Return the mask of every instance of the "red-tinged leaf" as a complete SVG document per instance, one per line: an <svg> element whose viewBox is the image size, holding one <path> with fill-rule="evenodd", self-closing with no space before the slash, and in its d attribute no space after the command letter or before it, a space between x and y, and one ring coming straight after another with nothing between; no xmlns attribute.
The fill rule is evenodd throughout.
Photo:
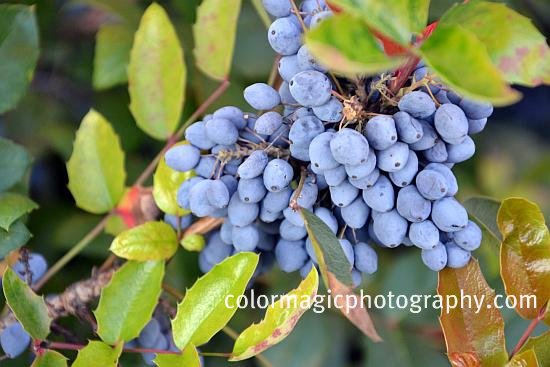
<svg viewBox="0 0 550 367"><path fill-rule="evenodd" d="M132 228L153 220L158 216L158 209L155 205L151 188L146 188L135 186L126 190L122 198L116 208L115 212L122 220L127 228Z"/></svg>
<svg viewBox="0 0 550 367"><path fill-rule="evenodd" d="M375 30L370 31L381 41L384 51L386 55L391 56L402 55L407 54L408 50L407 48L395 42L389 38L380 33Z"/></svg>
<svg viewBox="0 0 550 367"><path fill-rule="evenodd" d="M479 267L477 260L472 259L467 266L460 269L446 268L439 273L438 293L442 298L442 311L440 317L440 322L444 333L448 355L453 366L502 366L506 364L508 358L505 346L504 331L504 322L500 311L493 307L495 292L488 285ZM466 300L468 295L472 301L470 305ZM451 307L454 303L453 299L457 300L455 307ZM479 302L481 306L476 306L475 299ZM463 301L461 305L461 296Z"/></svg>
<svg viewBox="0 0 550 367"><path fill-rule="evenodd" d="M510 361L505 367L539 367L539 363L536 355L534 349L528 349L523 352L516 354Z"/></svg>
<svg viewBox="0 0 550 367"><path fill-rule="evenodd" d="M550 235L543 215L536 204L522 198L511 198L503 201L497 216L497 223L503 239L500 250L501 268L501 274L507 294L514 296L519 300L530 295L536 297L536 301L528 305L524 302L518 302L517 312L524 318L533 319L538 315L540 309L550 298Z"/></svg>

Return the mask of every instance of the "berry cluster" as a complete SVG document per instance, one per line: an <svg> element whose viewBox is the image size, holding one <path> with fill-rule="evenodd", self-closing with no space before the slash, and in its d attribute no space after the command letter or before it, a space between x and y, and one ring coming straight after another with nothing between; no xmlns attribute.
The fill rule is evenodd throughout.
<svg viewBox="0 0 550 367"><path fill-rule="evenodd" d="M377 270L377 255L371 244L391 248L402 245L421 248L423 262L435 272L445 267L462 267L469 261L471 252L481 244L481 229L469 220L466 211L454 197L458 190L457 181L451 170L454 164L467 160L474 154L475 146L469 135L481 131L493 109L491 105L465 100L432 79L426 66L418 65L409 87L403 89L399 99L385 100L381 88L388 82L380 78L372 79L361 100L350 87L348 99L333 90L337 87L351 85L352 81L335 78L314 59L302 41L303 32L333 14L322 0L303 0L298 16L288 0L263 0L266 10L276 18L268 30L268 39L271 46L280 55L279 74L282 81L278 90L264 83L253 84L244 90L244 98L249 105L260 112L258 116L231 106L221 108L188 128L185 135L187 143L173 147L165 155L166 164L178 171L195 170L196 176L183 183L177 194L178 204L198 217L207 216L225 218L221 229L211 234L199 260L202 271L206 271L232 253L243 251L255 251L262 254L261 272L271 265L274 256L280 268L286 272L299 271L304 277L317 260L297 206L312 211L339 237L342 248L353 269L352 274L356 286L361 280L361 273L370 274Z"/></svg>

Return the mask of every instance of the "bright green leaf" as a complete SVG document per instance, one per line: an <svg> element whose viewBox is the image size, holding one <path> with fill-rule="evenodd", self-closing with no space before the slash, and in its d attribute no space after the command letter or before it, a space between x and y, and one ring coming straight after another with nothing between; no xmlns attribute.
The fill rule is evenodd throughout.
<svg viewBox="0 0 550 367"><path fill-rule="evenodd" d="M454 6L442 17L441 22L445 24L457 24L474 33L479 40L485 45L493 62L501 71L508 82L530 86L534 86L544 83L550 83L550 49L546 42L545 36L538 31L530 19L509 8L504 4L482 1L469 1L471 2Z"/></svg>
<svg viewBox="0 0 550 367"><path fill-rule="evenodd" d="M343 14L326 19L312 30L306 33L305 41L309 49L323 65L325 65L335 72L346 75L371 74L382 72L391 69L401 62L401 58L388 58L385 54L382 47L370 32L366 24L360 19Z"/></svg>
<svg viewBox="0 0 550 367"><path fill-rule="evenodd" d="M39 53L39 43L38 28L35 16L35 8L31 6L0 4L0 73L2 80L0 84L0 114L16 106L16 105L25 92L29 83L32 79Z"/></svg>
<svg viewBox="0 0 550 367"><path fill-rule="evenodd" d="M153 362L159 367L200 367L201 365L200 359L197 351L195 347L190 343L183 351L181 355L167 354L157 354Z"/></svg>
<svg viewBox="0 0 550 367"><path fill-rule="evenodd" d="M12 269L8 267L4 273L2 280L2 285L7 304L8 304L16 317L20 322L25 330L30 334L32 338L42 340L48 337L51 321L48 315L48 310L43 298L35 294L31 289L24 281L20 279Z"/></svg>
<svg viewBox="0 0 550 367"><path fill-rule="evenodd" d="M506 367L539 367L539 363L537 359L537 355L533 349L528 349L524 351L516 354L515 354L511 360L506 365Z"/></svg>
<svg viewBox="0 0 550 367"><path fill-rule="evenodd" d="M69 182L68 186L78 206L87 211L98 214L107 212L116 206L124 191L126 174L124 167L124 153L121 148L119 138L107 120L100 114L92 108L83 119L76 135L72 154L67 164Z"/></svg>
<svg viewBox="0 0 550 367"><path fill-rule="evenodd" d="M110 88L117 85L126 83L128 79L127 75L127 71L133 40L134 30L125 24L104 24L97 33L96 40L94 60L93 85L95 89L100 90Z"/></svg>
<svg viewBox="0 0 550 367"><path fill-rule="evenodd" d="M316 268L312 267L310 272L306 278L300 283L299 287L278 299L275 303L271 304L267 310L264 318L260 323L251 325L241 333L235 342L232 354L230 361L237 361L247 359L260 353L285 339L292 331L301 317L313 304L314 299L317 293L319 283L318 274Z"/></svg>
<svg viewBox="0 0 550 367"><path fill-rule="evenodd" d="M518 302L516 310L523 318L532 319L537 317L539 310L550 298L550 234L545 222L544 216L536 204L522 198L511 198L503 201L498 213L497 222L503 239L500 250L501 274L507 294L519 298L534 295L536 299L536 306L533 301L530 308Z"/></svg>
<svg viewBox="0 0 550 367"><path fill-rule="evenodd" d="M172 326L175 344L182 350L190 343L197 345L201 345L207 342L220 330L225 326L237 310L237 298L244 293L245 289L253 274L258 263L259 257L256 253L242 252L228 258L216 265L207 273L196 281L194 285L188 290L183 300L178 306L176 317L172 321Z"/></svg>
<svg viewBox="0 0 550 367"><path fill-rule="evenodd" d="M228 76L230 71L235 43L237 27L237 21L239 16L241 4L241 0L204 0L197 10L197 20L193 27L193 32L195 43L194 54L197 66L200 70L210 77L217 80L222 80Z"/></svg>
<svg viewBox="0 0 550 367"><path fill-rule="evenodd" d="M160 140L166 140L175 130L180 120L184 99L186 72L182 51L176 32L165 11L160 5L153 3L148 7L143 16L136 34L130 56L130 61L128 71L130 101L130 109L139 127L149 135Z"/></svg>
<svg viewBox="0 0 550 367"><path fill-rule="evenodd" d="M155 261L139 262L129 261L115 272L109 284L102 290L98 307L94 312L98 325L97 333L106 344L114 344L120 341L128 341L138 336L140 332L150 319L160 295L165 266L164 261Z"/></svg>
<svg viewBox="0 0 550 367"><path fill-rule="evenodd" d="M427 23L430 0L403 0L381 1L345 0L331 0L332 3L343 8L350 14L356 15L368 23L371 28L402 45L408 45L411 43L412 35L421 33Z"/></svg>
<svg viewBox="0 0 550 367"><path fill-rule="evenodd" d="M464 358L468 358L476 360L479 366L504 366L508 359L505 346L504 331L504 322L500 310L492 306L494 302L495 292L488 285L479 267L477 260L473 259L465 267L458 269L446 268L439 272L438 295L443 296L440 320L447 347L447 352L452 365ZM458 307L449 307L450 297L461 299L462 295L483 300L479 310L474 305L470 306L466 303L462 304L459 302Z"/></svg>
<svg viewBox="0 0 550 367"><path fill-rule="evenodd" d="M187 214L190 212L178 206L176 198L178 189L183 182L193 176L193 171L183 172L179 172L174 170L167 166L165 160L161 159L156 169L153 179L153 196L158 207L165 213L173 215L182 216ZM175 145L185 144L183 143L179 143Z"/></svg>
<svg viewBox="0 0 550 367"><path fill-rule="evenodd" d="M534 350L536 356L538 361L541 366L550 366L550 331L548 331L536 337L530 337L527 341L525 345L521 348L520 353L528 350Z"/></svg>
<svg viewBox="0 0 550 367"><path fill-rule="evenodd" d="M56 351L50 350L46 350L43 354L37 356L30 367L67 367L67 358L62 355Z"/></svg>
<svg viewBox="0 0 550 367"><path fill-rule="evenodd" d="M0 138L0 173L0 191L3 191L11 187L21 180L31 162L31 158L26 150L21 146L1 137Z"/></svg>
<svg viewBox="0 0 550 367"><path fill-rule="evenodd" d="M170 225L164 222L156 221L152 222L148 222L120 233L113 241L111 245L110 250L118 256L126 259L139 261L168 259L173 256L178 247L178 242L176 233Z"/></svg>
<svg viewBox="0 0 550 367"><path fill-rule="evenodd" d="M4 258L6 256L11 252L25 245L32 236L28 229L22 221L18 220L11 226L9 231L4 231L6 230L0 228L0 258Z"/></svg>
<svg viewBox="0 0 550 367"><path fill-rule="evenodd" d="M420 46L420 51L427 64L432 68L434 74L452 89L464 95L469 98L488 101L496 105L504 105L514 103L520 98L520 94L509 87L502 76L500 71L494 66L484 44L477 38L475 34L459 25L450 25L440 24L429 38Z"/></svg>
<svg viewBox="0 0 550 367"><path fill-rule="evenodd" d="M100 341L89 341L88 345L79 351L75 360L72 365L72 367L93 367L97 366L106 367L116 367L124 345L120 342L117 347L114 348Z"/></svg>
<svg viewBox="0 0 550 367"><path fill-rule="evenodd" d="M16 193L0 193L0 227L8 232L12 223L13 223L22 216L38 208L38 205L33 201L27 197Z"/></svg>

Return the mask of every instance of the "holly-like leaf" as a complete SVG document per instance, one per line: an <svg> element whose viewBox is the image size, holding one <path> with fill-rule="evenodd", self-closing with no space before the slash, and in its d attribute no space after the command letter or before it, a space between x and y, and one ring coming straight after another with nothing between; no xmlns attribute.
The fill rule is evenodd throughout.
<svg viewBox="0 0 550 367"><path fill-rule="evenodd" d="M0 192L8 189L21 180L31 162L31 158L25 148L9 140L0 137L0 173Z"/></svg>
<svg viewBox="0 0 550 367"><path fill-rule="evenodd" d="M100 90L107 89L117 85L126 83L128 79L127 71L134 34L134 29L125 24L106 24L101 27L96 36L93 77L93 85L95 89Z"/></svg>
<svg viewBox="0 0 550 367"><path fill-rule="evenodd" d="M9 231L11 225L22 216L38 208L38 205L33 201L27 197L16 193L0 193L0 228Z"/></svg>
<svg viewBox="0 0 550 367"><path fill-rule="evenodd" d="M499 245L502 238L498 229L497 222L497 215L501 202L495 199L483 197L475 197L465 200L463 203L471 219L477 223L483 231L483 237L484 241L490 241L490 243Z"/></svg>
<svg viewBox="0 0 550 367"><path fill-rule="evenodd" d="M389 58L373 35L369 31L367 24L360 19L343 14L328 18L306 34L305 41L309 49L321 63L335 72L345 75L359 75L379 73L390 69L398 65L403 60L399 58Z"/></svg>
<svg viewBox="0 0 550 367"><path fill-rule="evenodd" d="M36 357L30 367L67 367L67 358L62 355L56 351L50 350L46 350L44 353Z"/></svg>
<svg viewBox="0 0 550 367"><path fill-rule="evenodd" d="M49 333L51 320L48 314L48 310L43 298L35 294L31 289L24 281L20 279L12 269L8 267L4 273L2 280L2 286L7 303L25 330L32 338L41 340L46 338Z"/></svg>
<svg viewBox="0 0 550 367"><path fill-rule="evenodd" d="M177 191L182 183L193 176L193 171L183 172L179 172L174 170L167 166L165 160L161 159L156 169L153 179L153 196L158 207L165 213L173 215L182 216L187 214L190 212L178 206L176 199ZM180 145L185 143L179 143L175 145Z"/></svg>
<svg viewBox="0 0 550 367"><path fill-rule="evenodd" d="M445 338L448 355L452 365L504 366L508 359L505 347L504 330L504 322L500 311L494 307L495 292L488 285L479 267L477 260L473 259L465 267L458 269L446 268L439 272L438 293L442 298L442 309L440 317L440 321ZM483 301L478 311L475 303L460 302L467 297ZM459 300L455 308L449 301L453 299ZM468 361L475 364L459 364L458 361Z"/></svg>
<svg viewBox="0 0 550 367"><path fill-rule="evenodd" d="M130 101L130 109L139 127L149 135L156 139L163 140L167 139L176 129L180 120L184 100L186 72L183 56L183 51L174 28L165 10L156 3L152 3L145 12L136 33L130 56L128 71Z"/></svg>
<svg viewBox="0 0 550 367"><path fill-rule="evenodd" d="M442 18L441 22L445 24L457 24L472 32L486 47L493 62L500 70L508 82L530 86L536 86L542 83L550 83L550 49L546 42L545 36L538 31L530 19L509 8L505 4L482 1L472 1L452 7Z"/></svg>
<svg viewBox="0 0 550 367"><path fill-rule="evenodd" d="M165 222L156 221L146 223L122 232L114 239L111 245L110 250L118 256L130 260L144 261L151 260L160 260L167 259L173 256L178 247L178 243L177 236L173 228Z"/></svg>
<svg viewBox="0 0 550 367"><path fill-rule="evenodd" d="M196 349L192 344L188 344L187 346L180 355L168 354L157 354L153 362L159 367L201 367L201 362L198 353Z"/></svg>
<svg viewBox="0 0 550 367"><path fill-rule="evenodd" d="M227 324L237 309L237 298L244 293L245 289L253 274L258 263L259 258L257 254L248 252L242 252L228 258L216 265L207 273L196 281L194 285L188 290L182 302L178 305L176 317L172 321L172 329L175 343L181 351L191 343L195 345L201 345L207 342L220 330Z"/></svg>
<svg viewBox="0 0 550 367"><path fill-rule="evenodd" d="M534 349L528 349L524 351L514 355L510 362L505 367L539 367L539 363L536 355Z"/></svg>
<svg viewBox="0 0 550 367"><path fill-rule="evenodd" d="M141 262L129 261L115 272L109 284L102 290L98 307L94 312L98 325L97 333L105 343L112 345L120 341L128 341L136 337L151 318L161 292L161 286L164 275L165 261L153 261Z"/></svg>
<svg viewBox="0 0 550 367"><path fill-rule="evenodd" d="M498 68L493 65L485 45L477 38L475 34L459 25L440 24L428 39L420 46L420 53L426 62L437 76L441 80L452 89L464 95L469 98L488 101L496 105L506 105L517 101L521 97L518 92L509 87Z"/></svg>
<svg viewBox="0 0 550 367"><path fill-rule="evenodd" d="M533 301L530 306L518 303L516 310L523 318L532 319L537 317L539 310L550 298L550 267L545 265L550 261L550 235L543 215L536 204L522 198L511 198L503 201L498 213L497 222L503 238L500 251L501 273L507 294L519 298L534 295L536 299L536 306Z"/></svg>
<svg viewBox="0 0 550 367"><path fill-rule="evenodd" d="M31 6L0 4L0 73L2 80L0 84L0 114L16 106L20 99L24 94L29 83L32 79L39 53L39 43L38 28L35 15L35 8Z"/></svg>
<svg viewBox="0 0 550 367"><path fill-rule="evenodd" d="M530 337L522 348L520 349L520 353L530 350L533 350L540 366L550 366L550 331L548 331L536 337Z"/></svg>
<svg viewBox="0 0 550 367"><path fill-rule="evenodd" d="M18 220L12 225L8 231L0 228L0 259L5 257L11 252L25 245L32 236L28 229L22 221Z"/></svg>
<svg viewBox="0 0 550 367"><path fill-rule="evenodd" d="M124 153L121 148L119 137L105 118L92 108L84 118L76 134L72 155L67 163L69 182L68 186L78 206L87 211L98 214L107 212L116 206L123 193L126 174L124 167Z"/></svg>
<svg viewBox="0 0 550 367"><path fill-rule="evenodd" d="M345 10L350 14L354 14L365 20L372 29L403 45L407 45L411 43L413 34L417 34L421 32L427 23L430 0L403 0L381 1L338 0L331 0L331 3Z"/></svg>
<svg viewBox="0 0 550 367"><path fill-rule="evenodd" d="M237 361L247 359L260 353L285 339L292 331L301 317L312 305L317 292L319 282L318 275L316 268L312 267L311 271L298 287L280 298L267 309L264 319L260 323L251 325L241 333L235 342L232 354L230 361Z"/></svg>
<svg viewBox="0 0 550 367"><path fill-rule="evenodd" d="M342 304L336 305L344 315L349 320L366 335L370 337L373 341L377 342L382 340L378 334L363 302L361 298L353 292L350 286L352 284L351 273L351 266L346 257L338 240L327 225L319 218L306 209L301 208L300 212L304 221L308 235L312 243L322 276L327 289L330 289L333 297L339 295L341 299L351 300Z"/></svg>
<svg viewBox="0 0 550 367"><path fill-rule="evenodd" d="M88 345L79 351L75 360L72 365L72 367L93 367L97 366L108 367L116 367L123 348L123 343L120 343L114 348L100 341L89 341Z"/></svg>
<svg viewBox="0 0 550 367"><path fill-rule="evenodd" d="M193 27L193 32L195 43L195 47L193 51L195 58L197 67L204 73L211 78L217 80L222 80L228 77L230 71L234 50L238 19L241 5L241 0L203 0L197 10L197 20Z"/></svg>

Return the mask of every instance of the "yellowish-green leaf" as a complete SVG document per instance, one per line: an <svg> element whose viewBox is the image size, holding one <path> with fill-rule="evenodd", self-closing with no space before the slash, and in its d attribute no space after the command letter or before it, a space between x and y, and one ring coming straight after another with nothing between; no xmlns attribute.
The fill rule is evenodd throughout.
<svg viewBox="0 0 550 367"><path fill-rule="evenodd" d="M466 360L471 362L462 365L467 366L504 366L508 360L505 344L504 333L504 323L500 310L494 307L495 292L488 285L479 267L477 260L473 259L465 267L458 269L446 268L439 272L438 294L442 297L442 308L440 320L446 342L447 352L452 365L461 365L459 362ZM461 304L460 300L468 297L472 299L484 300L478 310L474 302ZM452 298L460 301L453 308L451 304Z"/></svg>
<svg viewBox="0 0 550 367"><path fill-rule="evenodd" d="M48 310L43 298L35 294L25 282L19 278L13 270L8 267L4 273L2 280L2 286L7 303L23 327L29 334L32 338L42 340L48 336L50 327L51 320L48 314Z"/></svg>
<svg viewBox="0 0 550 367"><path fill-rule="evenodd" d="M22 216L38 208L38 205L33 201L27 197L16 193L0 193L0 228L8 231L13 223Z"/></svg>
<svg viewBox="0 0 550 367"><path fill-rule="evenodd" d="M31 158L25 148L7 139L0 137L0 173L0 192L8 189L21 180L26 172L31 162Z"/></svg>
<svg viewBox="0 0 550 367"><path fill-rule="evenodd" d="M537 359L540 366L550 366L550 330L538 336L529 338L526 343L520 350L520 352L524 352L530 350L534 350Z"/></svg>
<svg viewBox="0 0 550 367"><path fill-rule="evenodd" d="M178 247L178 242L176 233L170 225L164 222L155 221L145 223L122 232L114 239L111 245L110 250L118 256L130 260L144 261L149 260L158 260L167 259L173 256Z"/></svg>
<svg viewBox="0 0 550 367"><path fill-rule="evenodd" d="M123 348L123 343L120 343L114 348L100 341L89 341L88 345L79 351L75 360L72 365L72 367L93 367L97 366L106 367L116 367Z"/></svg>
<svg viewBox="0 0 550 367"><path fill-rule="evenodd" d="M440 24L429 38L424 42L420 48L421 55L437 76L441 80L451 88L469 98L491 102L496 105L506 105L515 102L520 98L520 94L507 84L498 68L494 66L485 45L477 38L475 34L459 25Z"/></svg>
<svg viewBox="0 0 550 367"><path fill-rule="evenodd" d="M159 367L200 367L201 365L200 359L198 353L196 349L192 344L188 344L187 346L180 355L168 354L157 354L153 362Z"/></svg>
<svg viewBox="0 0 550 367"><path fill-rule="evenodd" d="M539 363L537 359L537 355L533 349L528 349L524 351L514 355L510 362L505 367L539 367Z"/></svg>
<svg viewBox="0 0 550 367"><path fill-rule="evenodd" d="M198 252L202 251L205 246L205 240L204 236L200 234L195 233L185 236L180 242L181 246L185 249L189 251L196 251Z"/></svg>
<svg viewBox="0 0 550 367"><path fill-rule="evenodd" d="M523 318L532 319L537 317L539 310L550 298L550 235L542 213L536 204L522 198L511 198L503 201L498 213L497 222L503 238L500 251L501 274L505 287L506 293L517 298L533 295L536 297L536 303L532 301L530 306L518 302L516 310Z"/></svg>
<svg viewBox="0 0 550 367"><path fill-rule="evenodd" d="M34 71L39 54L39 39L38 28L35 15L35 8L30 6L18 5L0 4L0 74L1 78L0 87L0 114L15 107L21 98L25 93L28 85L32 79Z"/></svg>
<svg viewBox="0 0 550 367"><path fill-rule="evenodd" d="M267 310L264 318L260 323L251 325L241 333L235 342L232 354L230 361L237 361L247 359L260 353L285 339L291 332L301 317L313 304L314 299L317 294L319 282L318 274L316 268L312 267L311 271L305 279L300 283L299 287L278 299L275 303L271 304Z"/></svg>
<svg viewBox="0 0 550 367"><path fill-rule="evenodd" d="M126 173L124 167L124 152L122 151L119 138L108 121L99 113L92 108L84 118L77 132L72 154L67 164L69 182L68 186L78 206L87 211L97 214L105 213L115 207L124 192Z"/></svg>
<svg viewBox="0 0 550 367"><path fill-rule="evenodd" d="M372 29L388 37L401 45L406 45L410 44L413 34L421 33L427 22L430 0L403 0L381 1L343 0L331 0L332 4L342 7L350 14L356 15L367 22Z"/></svg>
<svg viewBox="0 0 550 367"><path fill-rule="evenodd" d="M197 20L193 27L193 32L195 43L194 54L197 66L200 70L212 79L222 80L229 76L234 50L238 19L241 5L241 0L203 0L197 11Z"/></svg>
<svg viewBox="0 0 550 367"><path fill-rule="evenodd" d="M160 5L153 3L148 7L143 16L136 34L131 52L128 72L130 101L130 109L139 127L149 135L160 140L166 140L175 130L180 120L184 100L186 72L183 56L183 52L174 28L166 12Z"/></svg>
<svg viewBox="0 0 550 367"><path fill-rule="evenodd" d="M153 180L153 196L158 207L165 213L178 216L188 215L189 211L178 206L176 198L178 189L182 183L193 176L193 171L181 172L176 171L167 166L165 160L161 159L156 169ZM186 144L182 142L175 145Z"/></svg>
<svg viewBox="0 0 550 367"><path fill-rule="evenodd" d="M237 298L243 294L254 272L259 260L259 255L249 252L241 252L228 258L216 265L207 273L196 281L194 285L188 290L183 300L178 306L176 317L172 321L172 327L175 344L182 350L190 344L201 345L207 342L220 330L225 326L237 310Z"/></svg>
<svg viewBox="0 0 550 367"><path fill-rule="evenodd" d="M96 36L96 40L94 60L93 83L94 88L98 90L106 89L121 84L126 83L128 79L127 75L127 71L134 34L134 29L125 24L106 24L101 27Z"/></svg>
<svg viewBox="0 0 550 367"><path fill-rule="evenodd" d="M112 345L120 341L128 341L136 337L151 318L161 292L161 287L164 274L165 265L164 261L153 261L141 262L129 261L116 272L108 285L102 290L98 307L94 312L98 325L97 333L105 343Z"/></svg>
<svg viewBox="0 0 550 367"><path fill-rule="evenodd" d="M474 33L485 46L493 62L501 71L508 82L530 86L534 86L544 83L550 83L550 49L546 42L545 36L538 31L530 19L509 8L505 4L483 1L470 1L470 2L454 6L442 17L441 22L445 24L458 24Z"/></svg>
<svg viewBox="0 0 550 367"><path fill-rule="evenodd" d="M36 357L32 363L31 367L67 367L67 358L62 355L56 351L50 350L46 350L44 353Z"/></svg>
<svg viewBox="0 0 550 367"><path fill-rule="evenodd" d="M10 228L8 231L0 228L0 258L4 258L6 256L11 252L25 245L32 236L28 229L22 221L23 220L17 220Z"/></svg>
<svg viewBox="0 0 550 367"><path fill-rule="evenodd" d="M309 49L321 63L337 73L351 76L355 75L374 74L388 70L398 65L403 60L399 58L389 58L384 52L382 47L370 32L366 24L360 19L344 14L328 18L312 30L306 33L305 41Z"/></svg>

